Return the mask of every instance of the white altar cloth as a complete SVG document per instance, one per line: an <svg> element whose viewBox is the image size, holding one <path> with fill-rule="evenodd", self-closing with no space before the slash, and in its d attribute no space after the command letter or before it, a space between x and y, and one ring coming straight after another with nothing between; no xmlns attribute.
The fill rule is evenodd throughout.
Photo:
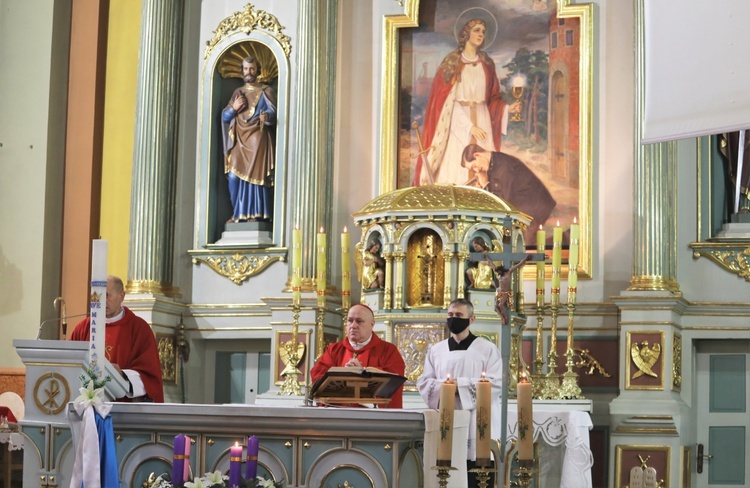
<svg viewBox="0 0 750 488"><path fill-rule="evenodd" d="M539 411L534 404L534 441L539 445L540 486L567 488L592 488L592 475L593 457L590 449L589 434L593 424L588 413L583 411ZM508 410L508 441L516 440L518 432L517 413L513 408Z"/></svg>
<svg viewBox="0 0 750 488"><path fill-rule="evenodd" d="M590 449L589 430L594 426L588 412L578 410L562 411L548 410L534 402L534 440L538 446L540 461L539 486L547 488L592 488L592 475L593 457ZM452 464L457 470L449 472L448 487L463 487L466 482L466 463L455 461L466 457L468 412L456 411L454 421ZM437 471L431 469L435 464L437 445L437 410L425 410L424 470L425 488L434 488L438 486ZM510 449L512 441L517 440L518 428L516 407L509 404L506 449ZM504 470L504 465L495 463L499 470ZM508 486L507 476L504 486Z"/></svg>

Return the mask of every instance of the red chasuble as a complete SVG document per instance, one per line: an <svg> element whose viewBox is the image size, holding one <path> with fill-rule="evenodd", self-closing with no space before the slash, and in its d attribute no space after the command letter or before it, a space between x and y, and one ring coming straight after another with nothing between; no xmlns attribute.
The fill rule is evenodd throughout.
<svg viewBox="0 0 750 488"><path fill-rule="evenodd" d="M357 357L364 367L372 367L403 376L405 372L405 364L401 355L396 346L380 339L377 335L373 334L370 342L362 348L356 351ZM329 345L310 371L311 378L313 382L323 376L333 366L344 366L353 356L355 351L347 338L339 342ZM403 386L395 392L386 408L403 408L402 392Z"/></svg>
<svg viewBox="0 0 750 488"><path fill-rule="evenodd" d="M155 337L147 322L134 314L127 308L123 306L124 315L121 320L106 324L105 331L105 356L107 360L123 369L129 369L139 372L148 396L155 402L164 402L161 371ZM90 341L90 319L86 318L77 325L71 335L71 340L80 341Z"/></svg>

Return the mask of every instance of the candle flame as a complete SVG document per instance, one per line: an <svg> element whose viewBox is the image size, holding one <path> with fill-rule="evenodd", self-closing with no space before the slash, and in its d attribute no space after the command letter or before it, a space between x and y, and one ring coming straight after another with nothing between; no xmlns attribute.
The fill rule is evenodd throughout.
<svg viewBox="0 0 750 488"><path fill-rule="evenodd" d="M237 441L235 443L235 447L239 447L239 445Z"/></svg>
<svg viewBox="0 0 750 488"><path fill-rule="evenodd" d="M539 226L539 230L541 231L543 230L543 226L541 223Z"/></svg>
<svg viewBox="0 0 750 488"><path fill-rule="evenodd" d="M324 233L324 229L322 225L319 230L319 233L323 234Z"/></svg>
<svg viewBox="0 0 750 488"><path fill-rule="evenodd" d="M558 228L560 226L560 222L558 218L556 225Z"/></svg>
<svg viewBox="0 0 750 488"><path fill-rule="evenodd" d="M574 217L573 223L576 224L577 222L577 217Z"/></svg>
<svg viewBox="0 0 750 488"><path fill-rule="evenodd" d="M343 233L348 233L348 231L347 226L344 226L343 231Z"/></svg>

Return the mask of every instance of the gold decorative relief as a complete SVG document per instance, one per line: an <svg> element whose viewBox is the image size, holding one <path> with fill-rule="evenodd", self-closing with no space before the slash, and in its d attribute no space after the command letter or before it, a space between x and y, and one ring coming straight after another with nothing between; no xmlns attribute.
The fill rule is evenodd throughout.
<svg viewBox="0 0 750 488"><path fill-rule="evenodd" d="M627 361L626 382L626 389L664 390L664 356L663 352L664 336L664 331L627 331L626 350L629 356Z"/></svg>
<svg viewBox="0 0 750 488"><path fill-rule="evenodd" d="M259 273L272 263L282 258L279 256L270 256L266 255L256 256L255 255L247 256L238 253L231 256L205 257L193 257L193 263L198 264L202 262L206 264L217 273L229 279L238 285L250 277Z"/></svg>
<svg viewBox="0 0 750 488"><path fill-rule="evenodd" d="M577 359L574 364L579 368L586 369L588 370L583 372L588 375L592 375L595 371L605 377L611 377L611 375L605 370L597 359L592 355L590 353L589 349L575 349L574 347L573 351Z"/></svg>
<svg viewBox="0 0 750 488"><path fill-rule="evenodd" d="M681 335L675 333L673 336L672 370L672 386L674 390L679 391L681 390L681 380L682 342Z"/></svg>
<svg viewBox="0 0 750 488"><path fill-rule="evenodd" d="M164 383L176 384L176 359L175 338L173 335L159 334L155 334L156 338L159 360L162 374L162 378Z"/></svg>
<svg viewBox="0 0 750 488"><path fill-rule="evenodd" d="M394 328L395 341L394 342L404 358L405 364L405 375L407 378L404 388L405 391L416 391L416 382L423 372L424 361L429 347L445 338L445 323L438 324L396 324Z"/></svg>
<svg viewBox="0 0 750 488"><path fill-rule="evenodd" d="M253 4L247 4L242 11L234 13L222 21L214 32L214 36L207 42L207 46L204 53L204 59L208 59L213 49L219 42L233 33L239 31L249 34L257 29L261 29L267 32L279 42L287 58L290 58L291 48L290 38L281 32L284 28L275 16L263 10L254 10Z"/></svg>
<svg viewBox="0 0 750 488"><path fill-rule="evenodd" d="M33 392L34 400L37 407L41 412L50 415L56 415L62 411L70 400L70 388L65 377L58 373L53 372L49 372L40 376L36 381Z"/></svg>
<svg viewBox="0 0 750 488"><path fill-rule="evenodd" d="M693 258L697 259L701 256L707 257L715 262L728 271L738 275L748 281L750 281L750 246L736 245L738 244L710 243L701 242L689 245L693 248Z"/></svg>

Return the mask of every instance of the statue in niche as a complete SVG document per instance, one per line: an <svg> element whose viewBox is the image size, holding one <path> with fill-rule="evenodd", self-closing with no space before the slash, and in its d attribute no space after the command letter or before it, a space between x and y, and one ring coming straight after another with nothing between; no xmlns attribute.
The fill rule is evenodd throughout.
<svg viewBox="0 0 750 488"><path fill-rule="evenodd" d="M750 131L746 131L743 138L739 131L718 135L719 149L724 165L726 184L726 205L729 214L745 214L750 213ZM742 160L742 174L738 176L738 160L741 154ZM739 196L739 201L735 202L736 196ZM744 147L739 146L741 140Z"/></svg>
<svg viewBox="0 0 750 488"><path fill-rule="evenodd" d="M222 136L224 152L224 171L227 176L229 193L233 213L227 223L264 221L271 221L273 217L273 177L275 166L275 151L276 97L274 89L263 82L263 73L269 68L263 65L267 61L273 66L268 70L272 72L278 69L272 56L263 55L263 49L256 49L257 53L249 54L242 59L240 68L243 85L235 89L221 115ZM258 43L250 43L250 48L257 48Z"/></svg>
<svg viewBox="0 0 750 488"><path fill-rule="evenodd" d="M491 289L499 285L494 275L493 269L486 261L473 261L469 260L469 267L465 273L469 283L469 288L478 289ZM490 252L490 249L483 237L479 236L473 238L471 242L472 252Z"/></svg>
<svg viewBox="0 0 750 488"><path fill-rule="evenodd" d="M381 250L381 243L376 239L372 239L368 244L366 248L362 253L362 276L361 283L365 289L382 289L384 286L384 270L385 264L383 259L380 254Z"/></svg>

